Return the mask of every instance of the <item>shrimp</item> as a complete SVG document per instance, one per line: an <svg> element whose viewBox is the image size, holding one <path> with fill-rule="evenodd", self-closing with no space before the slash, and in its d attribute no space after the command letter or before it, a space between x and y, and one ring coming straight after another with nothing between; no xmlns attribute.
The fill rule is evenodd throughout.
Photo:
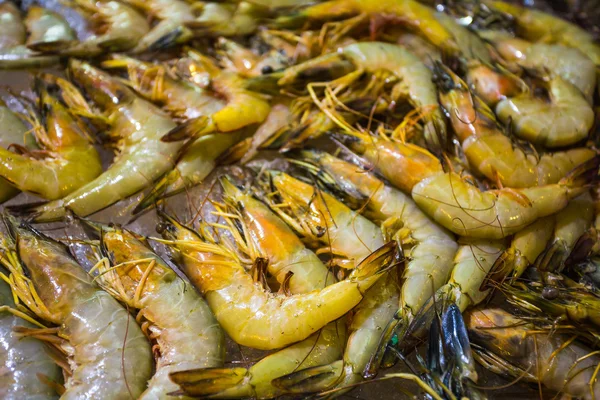
<svg viewBox="0 0 600 400"><path fill-rule="evenodd" d="M274 295L266 291L254 281L241 264L234 252L221 245L204 241L208 234L205 228L201 236L170 219L160 227L161 232L178 256L182 270L196 287L200 289L224 330L239 344L261 349L275 349L305 339L327 324L339 318L359 303L367 289L374 285L384 271L393 263L396 256L396 250L393 243L389 243L378 249L355 269L347 279L318 290L286 297ZM257 262L265 262L258 258Z"/></svg>
<svg viewBox="0 0 600 400"><path fill-rule="evenodd" d="M296 294L307 293L324 287L335 282L333 276L314 253L307 249L286 224L269 210L267 206L243 192L231 183L226 177L221 180L224 190L226 209L216 214L237 216L235 223L227 216L228 225L241 227L237 241L242 246L247 246L251 257L263 257L268 259L267 272L275 278L280 286L280 291ZM286 392L271 382L289 373L336 360L340 357L345 339L345 324L340 320L326 325L323 329L304 340L267 357L246 370L242 368L224 369L206 369L172 374L172 379L178 383L185 394L215 398L273 398Z"/></svg>
<svg viewBox="0 0 600 400"><path fill-rule="evenodd" d="M476 60L485 63L491 63L491 58L490 53L486 44L477 34L462 26L453 18L450 16L441 12L437 12L434 14L437 21L450 33L451 33L460 52L461 57L465 60Z"/></svg>
<svg viewBox="0 0 600 400"><path fill-rule="evenodd" d="M83 62L72 59L68 67L74 79L103 111L110 124L110 136L118 140L117 147L119 151L112 165L98 177L65 197L42 205L21 208L20 212L33 212L37 221L55 220L65 215L65 209L69 208L78 216L87 216L141 190L154 180L173 168L178 153L183 144L161 142L160 138L177 126L174 122L163 114L156 107L135 95L132 91L119 81Z"/></svg>
<svg viewBox="0 0 600 400"><path fill-rule="evenodd" d="M378 226L358 213L349 208L330 194L324 192L285 173L277 171L269 171L259 183L262 187L260 197L283 219L308 241L321 247L317 253L328 254L333 257L340 256L335 262L341 266L352 268L384 244L383 236Z"/></svg>
<svg viewBox="0 0 600 400"><path fill-rule="evenodd" d="M124 399L137 398L143 391L152 373L152 357L149 343L129 312L107 293L95 285L92 279L71 256L64 245L49 238L25 224L5 214L5 220L9 230L16 242L16 252L11 253L12 265L7 265L11 273L11 284L20 301L41 319L56 325L54 329L40 331L38 338L46 338L54 332L58 349L67 356L69 370L61 399L95 398L112 399ZM34 332L29 336L37 337Z"/></svg>
<svg viewBox="0 0 600 400"><path fill-rule="evenodd" d="M401 98L406 97L412 106L424 114L425 125L424 134L429 147L435 152L440 152L445 148L447 137L445 122L437 100L437 92L432 80L432 73L416 56L399 46L387 43L377 42L362 42L349 45L342 48L336 53L327 54L286 69L277 83L282 86L289 84L304 76L311 76L324 68L335 71L333 67L337 65L348 72L352 69L364 70L372 73L378 70L388 70L400 80L392 90L392 98L395 102Z"/></svg>
<svg viewBox="0 0 600 400"><path fill-rule="evenodd" d="M458 48L453 34L436 19L434 10L414 0L384 0L377 2L366 0L331 0L305 8L294 14L279 18L274 22L280 26L296 27L302 25L305 20L324 21L335 19L341 19L345 17L359 14L384 15L389 18L401 20L427 39L436 46L451 53L456 52Z"/></svg>
<svg viewBox="0 0 600 400"><path fill-rule="evenodd" d="M141 323L143 331L157 343L152 347L156 358L156 371L140 399L162 399L178 387L169 380L169 374L176 371L198 368L219 367L223 365L225 348L224 334L206 303L190 285L182 279L159 257L148 247L145 238L117 226L108 226L84 220L84 224L91 227L100 238L102 251L105 257L110 260L111 267L106 263L99 263L96 279L100 286L121 302L138 311L136 319Z"/></svg>
<svg viewBox="0 0 600 400"><path fill-rule="evenodd" d="M26 137L28 129L20 117L19 117L9 109L5 103L0 98L0 124L3 128L0 134L0 146L3 148L8 148L12 145L16 145L18 147L26 147ZM0 178L0 203L7 201L18 194L19 190L3 178Z"/></svg>
<svg viewBox="0 0 600 400"><path fill-rule="evenodd" d="M88 15L96 21L94 32L91 36L61 51L61 55L77 57L94 57L105 53L131 50L151 30L145 17L129 6L114 0L71 0L70 5Z"/></svg>
<svg viewBox="0 0 600 400"><path fill-rule="evenodd" d="M31 111L35 135L38 143L42 146L42 150L29 150L21 148L24 154L17 154L0 147L0 175L20 190L36 194L43 198L52 200L61 198L77 190L97 177L102 171L101 161L99 155L94 147L88 140L82 124L69 113L67 106L58 99L52 96L48 92L54 85L50 82L56 78L40 76L35 82L39 93L40 113L39 117L35 115L36 111Z"/></svg>
<svg viewBox="0 0 600 400"><path fill-rule="evenodd" d="M33 329L38 327L31 322L7 311L15 307L13 296L9 285L3 280L5 273L4 269L0 268L0 357L3 367L2 377L0 379L0 397L7 400L15 400L24 398L36 400L56 399L58 397L51 386L46 383L51 381L59 385L62 380L62 371L46 351L43 342L31 337L21 337L13 330L18 327L23 327L27 329Z"/></svg>
<svg viewBox="0 0 600 400"><path fill-rule="evenodd" d="M569 336L548 331L541 331L526 320L514 316L503 310L495 308L474 309L466 314L465 319L471 341L480 347L475 351L475 358L487 368L497 373L525 380L534 383L540 383L550 389L575 398L592 399L600 397L600 384L595 378L600 362L600 356L587 347L573 340Z"/></svg>
<svg viewBox="0 0 600 400"><path fill-rule="evenodd" d="M448 68L441 64L436 64L436 80L440 89L440 102L450 118L452 125L469 163L475 170L494 182L498 182L502 186L515 188L547 185L556 183L577 166L593 158L597 154L592 149L581 148L547 154L538 158L534 155L527 154L513 143L510 138L504 135L497 123L493 112L477 97L471 94L466 84Z"/></svg>
<svg viewBox="0 0 600 400"><path fill-rule="evenodd" d="M28 34L26 45L29 49L42 52L59 50L71 45L76 39L75 33L64 18L56 13L36 5L29 8L25 21Z"/></svg>
<svg viewBox="0 0 600 400"><path fill-rule="evenodd" d="M467 81L473 92L490 107L495 107L500 101L504 100L508 97L515 97L528 91L529 87L521 79L511 72L504 69L498 65L494 66L475 61L471 61L467 63Z"/></svg>
<svg viewBox="0 0 600 400"><path fill-rule="evenodd" d="M133 53L141 53L147 51L154 51L166 49L175 45L184 43L188 41L193 37L193 33L184 25L188 22L193 21L193 6L182 0L125 0L125 3L142 10L154 19L158 21L151 29L140 38L137 44L131 51Z"/></svg>

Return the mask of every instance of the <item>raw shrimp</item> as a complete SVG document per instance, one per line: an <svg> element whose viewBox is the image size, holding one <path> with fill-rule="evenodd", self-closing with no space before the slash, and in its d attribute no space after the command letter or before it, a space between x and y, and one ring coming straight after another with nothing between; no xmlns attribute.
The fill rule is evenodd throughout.
<svg viewBox="0 0 600 400"><path fill-rule="evenodd" d="M132 91L119 81L85 63L72 59L69 68L74 79L103 111L110 124L110 136L117 140L118 153L112 165L98 177L64 198L38 206L28 207L20 211L37 213L35 219L39 221L53 220L64 216L67 207L78 215L86 216L139 191L173 167L182 143L162 143L160 138L177 125L151 104L135 95Z"/></svg>
<svg viewBox="0 0 600 400"><path fill-rule="evenodd" d="M108 294L93 283L92 279L71 256L64 245L49 238L25 224L5 214L5 221L16 242L16 252L12 253L10 269L12 287L19 299L23 303L40 318L58 326L51 330L42 329L37 337L42 338L55 334L57 348L67 356L69 369L61 399L99 398L108 399L124 399L137 398L144 390L152 374L152 357L149 343L129 312ZM33 331L30 336L36 337Z"/></svg>
<svg viewBox="0 0 600 400"><path fill-rule="evenodd" d="M327 54L286 69L278 82L279 85L285 85L305 76L312 76L325 68L336 71L333 66L338 65L346 72L355 69L373 72L380 70L388 70L401 80L394 87L392 91L392 99L396 101L406 97L413 107L423 114L425 122L424 133L427 142L432 151L441 152L445 147L447 140L445 121L438 103L436 89L432 79L432 73L416 56L399 46L393 44L378 42L362 42L349 45L342 48L336 53Z"/></svg>
<svg viewBox="0 0 600 400"><path fill-rule="evenodd" d="M550 389L575 398L586 399L593 399L600 396L600 383L595 377L600 361L600 355L566 335L538 329L526 320L515 317L503 310L495 308L473 309L465 315L465 319L471 341L480 347L475 352L476 359L487 368L497 373L535 383L541 383Z"/></svg>
<svg viewBox="0 0 600 400"><path fill-rule="evenodd" d="M8 108L6 104L0 98L0 124L3 128L0 134L0 147L7 149L13 144L19 147L26 147L25 141L28 128L20 118ZM0 204L10 199L18 194L19 190L3 178L0 178Z"/></svg>
<svg viewBox="0 0 600 400"><path fill-rule="evenodd" d="M221 367L223 363L225 349L224 334L206 303L190 285L182 279L159 257L149 248L145 238L117 226L107 226L88 221L82 222L93 228L101 241L102 252L110 261L110 265L100 262L95 280L111 295L131 308L138 310L136 320L141 323L143 331L156 343L152 348L156 358L156 372L139 398L148 400L166 398L169 393L177 389L177 385L169 380L169 373L195 368Z"/></svg>
<svg viewBox="0 0 600 400"><path fill-rule="evenodd" d="M298 294L320 289L335 282L333 276L314 253L307 249L286 224L269 210L267 206L235 187L227 178L222 178L226 205L226 213L218 212L220 216L231 215L237 216L235 223L227 216L230 227L241 227L237 239L238 246L248 247L250 257L262 256L268 259L267 272L275 278L280 285L280 291ZM345 337L345 322L341 319L327 325L317 333L300 342L268 356L248 369L241 368L223 369L208 369L176 373L171 375L173 380L180 384L183 392L191 395L215 398L273 398L286 392L271 382L275 379L295 371L336 360L341 356Z"/></svg>
<svg viewBox="0 0 600 400"><path fill-rule="evenodd" d="M60 369L44 348L44 343L34 338L28 337L21 337L13 329L20 326L29 329L38 327L31 322L9 312L5 308L14 308L15 305L10 287L0 276L0 359L3 369L0 379L0 397L6 400L16 400L25 398L35 400L57 399L58 397L53 388L46 382L54 382L59 386L62 380L62 374ZM0 267L0 274L5 276L5 271Z"/></svg>
<svg viewBox="0 0 600 400"><path fill-rule="evenodd" d="M538 158L533 154L528 154L514 144L512 140L502 132L492 111L477 97L471 94L466 84L448 68L437 63L435 73L439 89L440 101L450 119L455 132L471 167L486 177L502 186L513 188L539 186L556 183L577 166L593 158L597 152L587 148L581 148L545 154Z"/></svg>
<svg viewBox="0 0 600 400"><path fill-rule="evenodd" d="M494 66L475 61L471 61L467 63L467 80L473 92L490 107L494 107L501 101L509 97L515 97L529 90L529 88L524 81L514 74L498 65Z"/></svg>
<svg viewBox="0 0 600 400"><path fill-rule="evenodd" d="M76 39L75 33L64 18L56 13L39 6L34 5L29 8L25 21L28 34L26 45L29 48L36 51L55 51L63 49L72 44Z"/></svg>
<svg viewBox="0 0 600 400"><path fill-rule="evenodd" d="M275 349L305 339L330 322L342 316L360 302L365 291L373 285L396 258L396 248L392 242L378 249L355 269L346 280L333 284L322 289L291 296L274 295L266 291L247 273L234 252L219 244L205 242L202 237L172 220L168 220L160 228L163 235L178 254L182 270L189 277L193 284L201 290L223 328L239 344L262 349ZM202 234L207 238L208 231L205 227ZM259 264L265 260L258 259Z"/></svg>
<svg viewBox="0 0 600 400"><path fill-rule="evenodd" d="M102 172L101 160L95 148L88 140L82 124L70 114L67 106L47 92L53 87L51 81L55 78L42 76L36 79L40 108L38 117L36 110L31 110L31 118L37 142L42 146L42 150L28 150L24 147L19 149L23 154L17 154L0 147L0 175L20 190L36 194L43 198L52 200L61 198L80 188L94 179Z"/></svg>
<svg viewBox="0 0 600 400"><path fill-rule="evenodd" d="M139 41L147 34L150 29L148 22L145 17L129 6L118 1L112 0L71 0L70 4L96 21L94 33L89 37L62 51L61 54L68 56L83 57L92 57L111 52L126 51L135 47Z"/></svg>
<svg viewBox="0 0 600 400"><path fill-rule="evenodd" d="M147 14L157 21L151 29L140 38L137 45L130 51L134 53L141 53L145 51L153 51L162 50L186 42L192 38L193 34L185 25L188 22L193 21L194 17L193 12L193 6L182 0L125 0L124 2L144 11Z"/></svg>
<svg viewBox="0 0 600 400"><path fill-rule="evenodd" d="M353 268L366 257L384 244L383 236L378 226L358 213L349 208L329 194L321 191L311 185L298 180L285 173L277 171L270 171L265 174L261 184L263 192L260 197L306 240L321 247L318 253L328 254L333 257L337 256L340 260L331 260L342 266Z"/></svg>
<svg viewBox="0 0 600 400"><path fill-rule="evenodd" d="M588 183L587 174L593 174L599 159L595 158L578 167L558 183L538 187L518 189L503 189L484 192L453 172L445 173L438 159L421 147L407 143L394 142L352 131L347 131L349 147L369 162L371 168L375 169L393 184L407 193L411 193L413 199L422 210L432 219L451 231L463 236L490 239L497 239L512 235L539 218L555 213L565 207L570 200L586 190L583 186Z"/></svg>
<svg viewBox="0 0 600 400"><path fill-rule="evenodd" d="M375 2L367 0L332 0L308 7L292 15L278 18L275 23L280 26L301 26L305 20L324 21L335 19L341 19L345 17L359 14L382 15L392 20L397 19L408 25L438 47L453 54L458 49L455 39L452 34L436 19L434 10L414 0L384 0Z"/></svg>

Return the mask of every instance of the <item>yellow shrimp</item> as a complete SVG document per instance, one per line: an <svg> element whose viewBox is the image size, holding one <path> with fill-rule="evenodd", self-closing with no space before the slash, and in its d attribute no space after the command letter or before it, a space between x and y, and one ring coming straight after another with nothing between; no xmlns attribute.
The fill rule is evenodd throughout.
<svg viewBox="0 0 600 400"><path fill-rule="evenodd" d="M36 110L31 110L31 119L33 123L36 140L43 149L37 150L18 149L24 154L17 154L0 147L0 175L9 182L20 190L36 194L43 198L52 200L61 198L77 190L97 177L102 171L101 161L99 155L92 144L88 140L82 124L70 114L66 105L48 93L49 86L53 86L51 81L56 78L42 76L36 79L36 84L39 93L40 109L38 117Z"/></svg>
<svg viewBox="0 0 600 400"><path fill-rule="evenodd" d="M429 147L435 152L441 152L446 145L447 137L445 122L437 100L437 92L432 80L432 73L416 56L399 46L393 44L378 42L362 42L343 47L336 53L327 54L286 69L278 81L278 85L287 85L304 76L312 76L315 72L322 72L335 73L336 66L343 71L348 72L354 69L375 72L379 70L388 70L401 81L394 86L391 96L396 101L406 97L413 107L423 114L425 123L424 134Z"/></svg>
<svg viewBox="0 0 600 400"><path fill-rule="evenodd" d="M45 339L52 343L67 357L68 363L63 399L97 398L126 399L137 398L144 390L152 374L153 365L150 344L128 311L107 293L93 283L92 278L74 259L63 244L49 238L25 224L5 214L5 221L16 242L16 249L6 253L10 261L3 264L11 271L10 279L12 288L18 299L42 320L55 324L56 328L30 332L30 336Z"/></svg>
<svg viewBox="0 0 600 400"><path fill-rule="evenodd" d="M108 206L137 192L168 171L172 169L182 144L178 143L164 143L159 139L175 127L175 123L151 104L136 96L132 91L119 81L83 62L72 59L69 66L71 76L83 88L85 92L102 111L110 125L109 135L115 140L119 151L112 165L100 176L61 199L38 206L27 207L21 211L36 213L36 220L40 221L57 219L63 216L67 207L79 216L86 216Z"/></svg>
<svg viewBox="0 0 600 400"><path fill-rule="evenodd" d="M335 282L333 276L314 253L307 249L286 224L269 210L267 206L238 189L226 178L222 178L226 207L216 214L225 217L237 238L238 246L246 247L249 257L262 256L269 260L266 269L280 286L280 291L295 294L308 293L322 288ZM302 341L270 355L249 368L215 369L205 369L176 373L171 375L186 394L214 398L272 398L285 393L282 388L272 384L273 380L289 373L336 360L340 357L345 339L345 325L342 319L327 325L320 331Z"/></svg>
<svg viewBox="0 0 600 400"><path fill-rule="evenodd" d="M156 371L144 392L138 398L147 400L164 398L178 387L169 380L169 373L192 368L205 368L222 366L224 360L225 346L224 334L208 306L191 285L182 279L159 257L149 248L145 238L117 226L109 226L84 220L84 224L92 228L95 235L99 236L103 254L111 263L100 261L95 279L104 289L119 301L138 311L136 320L141 323L142 330L157 343L152 347L156 358Z"/></svg>
<svg viewBox="0 0 600 400"><path fill-rule="evenodd" d="M524 319L516 317L503 310L496 308L484 308L470 311L466 314L465 319L471 341L480 347L475 353L476 359L487 368L496 373L512 376L529 382L541 384L552 390L574 398L592 399L600 397L600 382L595 378L600 364L600 357L596 352L565 334L558 334L552 330L540 329Z"/></svg>
<svg viewBox="0 0 600 400"><path fill-rule="evenodd" d="M112 0L70 0L69 4L96 20L94 33L89 37L64 50L60 53L67 56L84 57L93 57L109 52L127 51L135 47L139 41L147 34L150 29L148 22L145 17L129 6L118 1Z"/></svg>
<svg viewBox="0 0 600 400"><path fill-rule="evenodd" d="M593 158L597 152L587 148L580 148L552 153L547 153L538 158L535 154L528 154L514 144L512 140L502 132L495 119L493 112L477 97L471 94L466 84L448 68L441 64L437 64L435 74L439 89L440 101L450 119L455 132L471 167L492 181L502 186L515 188L547 185L556 183L577 166Z"/></svg>
<svg viewBox="0 0 600 400"><path fill-rule="evenodd" d="M308 7L293 15L277 18L276 24L282 26L300 26L305 20L324 21L335 19L339 19L349 16L360 14L378 15L382 14L400 20L408 25L438 47L452 53L458 49L454 36L436 19L434 10L414 0L384 0L376 2L365 0L332 0Z"/></svg>
<svg viewBox="0 0 600 400"><path fill-rule="evenodd" d="M161 233L168 241L179 256L180 267L194 285L201 290L219 322L226 332L239 344L261 349L276 349L305 339L329 323L339 318L359 303L367 289L374 285L386 268L390 267L396 257L396 247L392 242L381 247L363 261L350 275L347 279L318 290L291 296L278 296L266 291L246 272L236 254L222 245L204 242L210 232L204 227L202 237L172 220L167 220L160 228ZM256 262L265 262L259 258Z"/></svg>
<svg viewBox="0 0 600 400"><path fill-rule="evenodd" d="M0 123L3 127L2 132L0 132L0 147L7 149L12 145L18 147L26 147L26 137L28 130L28 128L20 118L8 108L4 101L0 100ZM19 190L3 178L0 178L0 204L10 199L18 194Z"/></svg>

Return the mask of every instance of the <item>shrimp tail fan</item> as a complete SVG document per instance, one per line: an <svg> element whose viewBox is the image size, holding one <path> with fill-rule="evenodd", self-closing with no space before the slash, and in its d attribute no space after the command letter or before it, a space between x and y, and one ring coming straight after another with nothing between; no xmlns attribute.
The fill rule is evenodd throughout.
<svg viewBox="0 0 600 400"><path fill-rule="evenodd" d="M320 392L329 389L338 382L344 371L344 363L341 359L328 365L313 367L298 371L273 380L272 384L290 393L295 393L299 394Z"/></svg>
<svg viewBox="0 0 600 400"><path fill-rule="evenodd" d="M574 187L582 187L582 191L587 190L587 185L597 182L599 179L600 155L596 155L596 156L576 167L565 176L559 183L564 184Z"/></svg>
<svg viewBox="0 0 600 400"><path fill-rule="evenodd" d="M356 281L361 281L367 278L382 274L387 271L399 265L401 261L402 256L395 241L390 241L379 248L369 255L355 268L348 278L348 279Z"/></svg>
<svg viewBox="0 0 600 400"><path fill-rule="evenodd" d="M167 142L175 142L184 140L195 139L201 136L212 132L212 129L207 129L209 125L209 118L205 116L191 119L181 124L174 128L162 137L160 141Z"/></svg>
<svg viewBox="0 0 600 400"><path fill-rule="evenodd" d="M166 49L171 47L176 44L185 42L192 36L192 32L188 28L184 26L179 26L174 29L159 38L148 46L148 51L158 51Z"/></svg>
<svg viewBox="0 0 600 400"><path fill-rule="evenodd" d="M170 373L171 380L179 386L180 390L169 394L174 396L183 395L194 397L204 397L219 394L229 390L242 383L247 374L246 368L207 368L205 369L198 369L183 371L179 371Z"/></svg>

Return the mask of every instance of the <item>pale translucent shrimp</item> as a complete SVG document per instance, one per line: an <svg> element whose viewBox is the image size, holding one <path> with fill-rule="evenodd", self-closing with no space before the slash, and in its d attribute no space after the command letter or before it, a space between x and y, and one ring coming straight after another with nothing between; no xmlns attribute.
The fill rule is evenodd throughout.
<svg viewBox="0 0 600 400"><path fill-rule="evenodd" d="M261 196L271 207L280 216L302 236L308 241L321 247L317 253L328 254L333 257L339 257L338 264L352 268L384 243L383 237L379 227L329 194L324 192L285 173L276 171L271 171L264 175L265 179L261 183L264 191ZM275 193L269 192L272 187Z"/></svg>
<svg viewBox="0 0 600 400"><path fill-rule="evenodd" d="M186 42L192 38L193 34L184 24L194 20L193 7L188 2L181 0L125 0L124 2L142 10L148 15L157 21L148 32L143 35L131 52L136 53L161 50Z"/></svg>
<svg viewBox="0 0 600 400"><path fill-rule="evenodd" d="M25 20L28 35L26 46L31 49L37 51L56 51L64 48L72 44L76 39L75 33L64 18L58 14L54 12L35 5L29 8Z"/></svg>
<svg viewBox="0 0 600 400"><path fill-rule="evenodd" d="M359 14L365 14L374 15L383 14L393 19L397 19L408 25L439 48L452 53L458 49L454 36L435 18L435 11L427 6L413 0L384 0L375 2L368 0L332 0L311 6L301 10L298 13L276 19L276 24L283 26L301 26L306 20L323 21L342 18Z"/></svg>
<svg viewBox="0 0 600 400"><path fill-rule="evenodd" d="M67 106L58 99L48 93L52 78L42 78L37 79L38 93L40 105L39 115L37 110L31 110L31 116L37 141L43 149L39 150L28 150L24 148L19 149L24 154L16 154L4 148L0 148L0 175L20 190L36 194L43 198L52 200L61 198L71 193L96 178L102 171L101 161L99 155L94 147L87 138L88 134L83 128L81 123L70 114Z"/></svg>
<svg viewBox="0 0 600 400"><path fill-rule="evenodd" d="M9 285L0 277L0 359L3 369L0 379L0 397L6 400L16 400L25 398L35 400L55 399L59 397L47 382L55 382L58 386L62 381L62 373L59 367L46 351L43 342L31 337L21 337L13 330L18 327L29 329L38 327L31 322L9 312L5 309L15 307L13 296ZM5 271L0 267L0 274L4 275Z"/></svg>
<svg viewBox="0 0 600 400"><path fill-rule="evenodd" d="M261 256L268 259L267 272L273 276L280 285L280 291L293 294L306 293L316 289L320 289L335 282L332 275L315 254L308 250L285 223L269 210L267 206L237 188L224 177L222 183L225 193L226 213L219 212L218 215L235 215L236 222L227 217L231 228L242 226L236 238L239 246L247 247L250 257ZM286 392L282 388L272 384L273 380L289 373L336 360L341 356L345 337L345 325L343 319L326 325L322 330L299 343L292 345L269 356L249 368L211 369L188 371L172 374L172 379L178 383L185 394L215 398L273 398Z"/></svg>
<svg viewBox="0 0 600 400"><path fill-rule="evenodd" d="M390 243L378 249L355 269L347 279L318 290L291 296L275 295L266 291L248 274L234 253L221 245L207 243L197 234L172 220L160 226L163 236L171 242L171 247L179 254L180 266L192 283L202 291L217 319L226 332L239 344L262 349L275 349L305 339L327 324L339 318L359 303L367 289L377 282L383 271L393 263L396 257L395 245ZM207 235L207 228L202 234Z"/></svg>
<svg viewBox="0 0 600 400"><path fill-rule="evenodd" d="M105 257L110 258L110 264L100 262L97 271L96 280L104 289L119 301L138 311L136 319L141 324L143 332L156 343L152 348L156 358L156 371L144 392L138 397L145 400L166 398L169 393L175 391L178 387L169 378L169 373L188 369L218 367L223 365L225 348L224 334L206 303L188 282L182 279L159 257L149 248L144 238L120 227L103 225L88 221L83 222L92 227L100 238L102 251Z"/></svg>
<svg viewBox="0 0 600 400"><path fill-rule="evenodd" d="M164 143L159 139L175 127L175 123L151 104L135 95L132 91L119 81L85 63L72 59L70 63L70 71L74 80L83 88L85 92L103 112L110 124L109 135L117 141L118 153L112 165L103 173L95 179L63 198L43 205L27 208L23 211L36 213L36 221L51 220L63 217L67 207L79 216L86 216L129 196L144 188L166 172L172 169L182 144L178 143Z"/></svg>
<svg viewBox="0 0 600 400"><path fill-rule="evenodd" d="M317 70L325 68L335 71L336 64L348 73L352 69L357 69L373 72L380 70L387 70L394 74L401 81L392 88L392 99L397 101L402 98L407 98L411 105L424 115L424 134L429 147L435 152L441 152L447 141L447 135L445 121L438 103L436 89L432 79L432 73L417 57L402 47L393 44L378 42L362 42L349 45L339 49L337 53L327 54L286 69L278 82L279 86L289 84L304 76L312 76L312 70Z"/></svg>
<svg viewBox="0 0 600 400"><path fill-rule="evenodd" d="M5 216L8 227L16 241L16 252L11 252L11 284L20 301L40 318L58 326L50 330L44 329L37 335L33 331L30 336L42 338L52 336L59 350L67 356L69 370L65 382L65 390L61 399L99 398L112 399L124 399L136 398L145 390L147 381L151 378L153 365L150 344L128 311L107 293L94 284L92 279L74 259L64 245L49 238L11 217Z"/></svg>
<svg viewBox="0 0 600 400"><path fill-rule="evenodd" d="M147 34L150 29L148 22L145 17L129 6L118 1L112 0L71 0L69 4L88 15L96 21L94 32L91 36L62 51L63 55L79 57L93 57L109 52L126 51L135 47L139 41Z"/></svg>
<svg viewBox="0 0 600 400"><path fill-rule="evenodd" d="M0 146L6 149L15 144L18 147L25 147L25 141L28 130L22 119L10 110L2 100L0 100L0 124L3 128L0 134ZM3 178L0 178L0 204L10 199L18 194L19 190Z"/></svg>
<svg viewBox="0 0 600 400"><path fill-rule="evenodd" d="M535 154L527 154L502 132L492 111L476 96L471 94L466 84L448 68L437 63L435 73L439 89L440 101L450 119L455 132L471 167L492 181L502 186L513 188L539 186L556 183L577 166L593 158L597 152L587 148L580 148L552 153L547 153L538 158Z"/></svg>
<svg viewBox="0 0 600 400"><path fill-rule="evenodd" d="M424 149L408 143L391 142L377 137L370 137L354 132L349 132L353 136L347 140L350 148L369 162L371 166L397 187L408 193L422 210L432 219L449 230L462 236L493 239L502 238L513 234L540 218L555 213L565 207L570 200L586 190L582 186L588 183L586 174L592 174L598 161L596 157L580 166L556 184L520 189L503 189L483 192L479 188L464 180L454 172L445 173L438 159Z"/></svg>
<svg viewBox="0 0 600 400"><path fill-rule="evenodd" d="M571 336L541 329L523 319L518 318L499 308L484 308L470 311L466 314L465 319L471 341L480 346L475 354L477 360L493 372L535 383L540 383L550 389L574 398L592 399L600 397L600 382L595 378L600 362L600 356L591 349L573 340Z"/></svg>

